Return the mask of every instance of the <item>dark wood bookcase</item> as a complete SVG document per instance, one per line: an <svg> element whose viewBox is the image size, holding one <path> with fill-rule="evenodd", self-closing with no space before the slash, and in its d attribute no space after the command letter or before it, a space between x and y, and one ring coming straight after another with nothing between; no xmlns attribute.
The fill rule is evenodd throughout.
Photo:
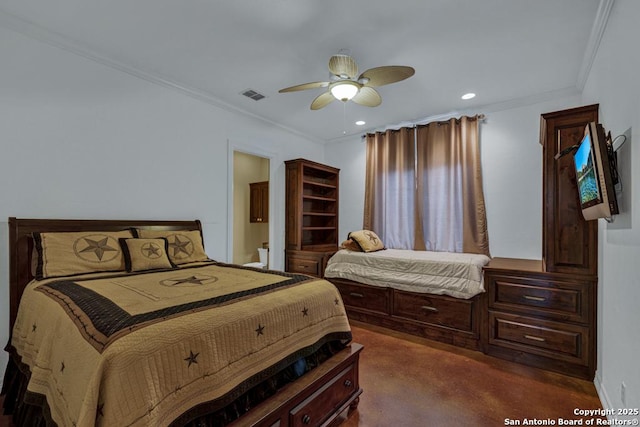
<svg viewBox="0 0 640 427"><path fill-rule="evenodd" d="M304 159L286 160L286 213L285 236L285 271L309 274L322 278L328 258L338 250L339 169Z"/></svg>

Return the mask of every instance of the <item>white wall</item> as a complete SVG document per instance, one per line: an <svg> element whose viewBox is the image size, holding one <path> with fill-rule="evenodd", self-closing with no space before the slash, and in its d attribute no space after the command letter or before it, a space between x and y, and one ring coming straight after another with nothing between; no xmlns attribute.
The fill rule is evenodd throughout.
<svg viewBox="0 0 640 427"><path fill-rule="evenodd" d="M359 136L354 139L331 143L325 146L325 156L326 164L340 169L339 182L339 243L345 240L349 232L362 229L363 224L365 173L365 142Z"/></svg>
<svg viewBox="0 0 640 427"><path fill-rule="evenodd" d="M596 385L605 408L640 408L640 370L638 359L640 352L640 311L638 307L640 295L640 194L637 189L640 184L640 82L637 75L640 68L640 50L637 43L640 38L640 29L637 22L640 15L640 3L635 0L617 0L614 4L594 62L583 92L583 98L586 103L600 102L600 122L615 137L631 129L630 138L623 147L627 158L620 159L626 172L631 176L621 183L628 190L623 193L627 198L620 200L623 210L611 225L600 219L599 227L600 245L599 249L598 366ZM626 383L626 405L621 400L621 382Z"/></svg>
<svg viewBox="0 0 640 427"><path fill-rule="evenodd" d="M323 162L324 147L270 124L216 107L186 95L180 91L166 88L0 27L0 247L0 341L3 347L9 336L7 217L124 219L202 219L205 243L209 257L226 261L228 249L228 141L274 153L272 189L275 201L272 211L274 222L274 239L271 243L273 268L283 268L284 236L284 159L301 157ZM6 364L6 352L0 352L0 379Z"/></svg>

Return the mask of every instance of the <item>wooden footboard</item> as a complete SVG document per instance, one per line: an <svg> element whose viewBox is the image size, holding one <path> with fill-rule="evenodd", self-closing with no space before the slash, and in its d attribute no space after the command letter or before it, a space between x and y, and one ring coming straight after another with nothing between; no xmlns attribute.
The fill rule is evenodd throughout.
<svg viewBox="0 0 640 427"><path fill-rule="evenodd" d="M482 341L479 334L486 328L481 328L483 303L485 298L484 293L467 300L446 296L408 292L386 287L372 286L344 279L330 278L329 280L337 286L341 294L350 319L359 321L407 333L474 350L482 350Z"/></svg>
<svg viewBox="0 0 640 427"><path fill-rule="evenodd" d="M348 347L296 381L286 386L276 394L238 419L231 427L250 426L262 427L275 426L283 427L288 426L295 427L307 425L324 426L339 424L342 415L346 415L357 408L362 390L359 385L359 354L364 346L352 342Z"/></svg>

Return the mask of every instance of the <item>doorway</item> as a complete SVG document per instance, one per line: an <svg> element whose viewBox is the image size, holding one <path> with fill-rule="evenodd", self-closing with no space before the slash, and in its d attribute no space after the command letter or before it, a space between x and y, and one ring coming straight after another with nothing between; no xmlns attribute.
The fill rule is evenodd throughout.
<svg viewBox="0 0 640 427"><path fill-rule="evenodd" d="M233 150L233 212L231 216L233 222L232 227L232 253L231 262L235 264L244 264L260 262L259 249L268 249L270 240L269 213L269 202L270 158L242 151ZM255 188L257 183L263 189L256 198ZM251 212L257 210L264 212L258 215ZM251 194L251 187L254 187L254 198Z"/></svg>

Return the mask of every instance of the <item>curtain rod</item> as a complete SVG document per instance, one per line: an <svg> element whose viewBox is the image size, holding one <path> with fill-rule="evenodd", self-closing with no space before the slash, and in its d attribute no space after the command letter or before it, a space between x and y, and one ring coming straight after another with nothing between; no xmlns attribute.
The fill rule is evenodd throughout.
<svg viewBox="0 0 640 427"><path fill-rule="evenodd" d="M452 119L458 120L462 117L474 118L476 120L480 121L484 121L486 118L485 114L481 113L474 116L462 116L458 117L452 116L445 120L435 120L428 122L424 122L429 119L421 121L410 123L406 126L402 126L397 129L392 129L390 130L398 130L404 127L415 128L421 125L428 125L434 123L440 124L444 124L448 123ZM361 135L361 138L366 138L367 134L373 134L377 132L384 132L382 131L373 131L365 134ZM391 128L387 128L383 131L389 130Z"/></svg>

